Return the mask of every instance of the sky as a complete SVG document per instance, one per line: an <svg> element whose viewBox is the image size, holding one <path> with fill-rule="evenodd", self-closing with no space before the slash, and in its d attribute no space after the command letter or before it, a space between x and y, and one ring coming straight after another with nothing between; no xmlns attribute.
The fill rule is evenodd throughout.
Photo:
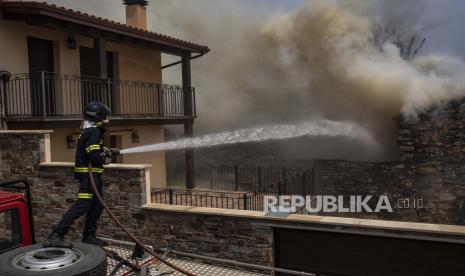
<svg viewBox="0 0 465 276"><path fill-rule="evenodd" d="M459 56L465 59L465 35L463 35L463 29L465 25L465 0L417 0L411 1L407 0L404 2L412 2L411 9L419 11L422 22L422 33L428 39L422 51L429 53L433 52ZM100 16L124 23L124 9L121 1L115 0L101 0L97 1L93 0L45 0L48 2ZM258 10L271 13L276 10L291 11L306 0L209 0L212 6L221 7L225 2L236 3L241 6L247 6L252 10ZM157 5L164 5L171 1L180 1L178 0L151 0L148 7L149 15L149 28L154 31L171 34L169 30L161 30L156 28L157 21L164 20L175 20L166 18L157 12ZM413 11L405 11L405 16L407 16ZM190 0L191 3L196 1L200 0ZM207 12L214 11L214 8Z"/></svg>
<svg viewBox="0 0 465 276"><path fill-rule="evenodd" d="M97 1L93 0L46 0L46 2L55 4L97 15L122 22L124 22L124 10L122 1L116 0L101 0ZM253 9L267 9L272 10L274 9L291 10L295 8L305 0L210 0L213 6L217 5L221 5L221 2L234 2L240 5L246 5ZM157 5L163 5L172 0L149 0L148 9L154 11ZM198 0L190 0L192 3ZM153 18L149 18L153 24Z"/></svg>
<svg viewBox="0 0 465 276"><path fill-rule="evenodd" d="M465 60L465 35L463 35L463 29L465 25L465 0L407 0L403 2L413 2L404 13L407 16L414 11L417 11L422 21L422 34L427 38L427 42L422 50L426 53L437 53L460 56ZM121 22L124 22L124 9L121 1L115 0L101 0L97 1L93 0L46 0L47 2L75 9ZM235 3L241 6L246 6L252 10L259 10L263 13L271 13L277 10L288 11L292 11L306 0L210 0L212 7L220 7L226 2L231 3ZM154 31L168 34L172 34L171 30L156 29L157 22L169 20L174 21L176 18L166 18L164 15L157 12L157 6L161 5L165 5L171 1L180 1L178 0L151 0L148 7L149 15L149 28ZM216 10L214 8L205 11L207 18L209 12ZM190 0L191 4L200 0ZM190 7L195 8L195 4Z"/></svg>
<svg viewBox="0 0 465 276"><path fill-rule="evenodd" d="M465 37L464 33L465 19L465 0L444 0L446 1L428 0L428 9L425 9L424 18L427 18L424 28L424 35L428 41L425 45L425 52L437 52L445 54L457 55L465 59Z"/></svg>

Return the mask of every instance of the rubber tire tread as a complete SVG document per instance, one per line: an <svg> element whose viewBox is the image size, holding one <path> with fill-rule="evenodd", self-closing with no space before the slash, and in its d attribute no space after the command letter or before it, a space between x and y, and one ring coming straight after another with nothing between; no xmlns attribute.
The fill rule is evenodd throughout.
<svg viewBox="0 0 465 276"><path fill-rule="evenodd" d="M42 244L38 244L19 248L6 252L0 255L0 275L5 276L43 276L47 275L60 276L105 276L107 271L107 257L105 252L100 248L93 245L81 243L73 243L74 248L82 252L84 256L82 259L74 264L67 267L54 270L44 271L29 271L18 268L12 265L12 262L15 257L19 255L35 249L42 248Z"/></svg>

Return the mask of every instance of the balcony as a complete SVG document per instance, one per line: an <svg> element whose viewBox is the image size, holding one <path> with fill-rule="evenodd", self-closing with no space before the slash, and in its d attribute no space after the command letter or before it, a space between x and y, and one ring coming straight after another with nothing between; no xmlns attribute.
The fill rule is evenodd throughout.
<svg viewBox="0 0 465 276"><path fill-rule="evenodd" d="M110 79L77 75L69 75L46 72L39 72L31 74L20 74L12 75L9 80L4 82L1 98L4 105L3 116L7 122L36 121L56 121L81 120L83 107L88 103L94 101L99 101L108 105L112 110L111 120L153 120L176 121L196 118L195 89L191 87L151 83L145 82Z"/></svg>

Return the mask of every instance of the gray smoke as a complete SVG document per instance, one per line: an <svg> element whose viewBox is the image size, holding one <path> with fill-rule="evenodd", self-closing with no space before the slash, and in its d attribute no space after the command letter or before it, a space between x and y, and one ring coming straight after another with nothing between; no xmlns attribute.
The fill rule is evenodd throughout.
<svg viewBox="0 0 465 276"><path fill-rule="evenodd" d="M353 122L361 126L386 148L384 152L374 157L364 146L343 138L337 141L338 146L345 145L344 149L335 151L333 145L320 139L307 141L301 146L311 152L309 157L337 157L356 156L360 158L391 158L396 148L394 116L401 114L412 117L431 106L465 95L465 66L459 56L465 56L465 40L461 35L465 2L458 0L437 1L431 0L323 0L293 1L288 6L285 1L205 0L153 0L149 6L149 29L210 46L212 50L209 54L193 62L193 84L197 87L198 115L195 130L200 134L247 127L293 122L318 118ZM401 58L397 47L389 40L380 47L375 43L374 30L382 27L394 28L405 37L419 34L428 40L420 56L408 62ZM62 1L54 2L123 21L124 15L122 6L112 1ZM180 83L180 67L164 71L164 83ZM318 153L309 149L317 147Z"/></svg>
<svg viewBox="0 0 465 276"><path fill-rule="evenodd" d="M393 28L405 38L418 34L428 36L428 29L440 27L440 18L426 18L433 1L411 0L379 1L306 1L293 11L269 11L265 14L249 10L247 5L240 6L235 1L215 3L205 0L189 6L189 12L176 21L177 26L187 26L179 35L208 44L213 51L195 63L194 70L195 85L199 88L199 120L196 130L208 131L274 122L288 122L317 117L322 117L334 120L349 120L357 123L374 135L379 142L385 145L384 158L396 149L395 128L392 118L398 114L413 117L431 106L465 95L465 66L460 58L447 56L430 48L424 54L409 62L401 58L398 48L390 40L379 47L375 43L374 30L381 27ZM373 158L372 154L363 156L364 148L354 147L343 138L340 143L347 143L347 151L332 152L332 144L312 145L312 141L307 141L309 148L320 148L319 157L335 157L357 155L362 158ZM172 1L168 4L160 0L159 14L166 18L175 18L177 12L185 6L184 1ZM161 23L163 29L172 29L168 20Z"/></svg>

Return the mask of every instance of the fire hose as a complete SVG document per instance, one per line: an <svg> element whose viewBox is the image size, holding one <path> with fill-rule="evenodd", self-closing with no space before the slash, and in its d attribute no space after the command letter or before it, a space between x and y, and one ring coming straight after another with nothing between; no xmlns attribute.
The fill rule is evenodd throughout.
<svg viewBox="0 0 465 276"><path fill-rule="evenodd" d="M100 202L103 206L107 213L114 222L127 234L129 238L141 248L145 251L152 255L155 259L177 271L184 274L188 276L196 276L196 275L185 270L175 265L170 262L165 260L156 253L151 249L144 244L124 226L118 218L114 214L109 208L104 201L98 190L97 186L93 177L91 164L89 164L89 178L94 192Z"/></svg>

